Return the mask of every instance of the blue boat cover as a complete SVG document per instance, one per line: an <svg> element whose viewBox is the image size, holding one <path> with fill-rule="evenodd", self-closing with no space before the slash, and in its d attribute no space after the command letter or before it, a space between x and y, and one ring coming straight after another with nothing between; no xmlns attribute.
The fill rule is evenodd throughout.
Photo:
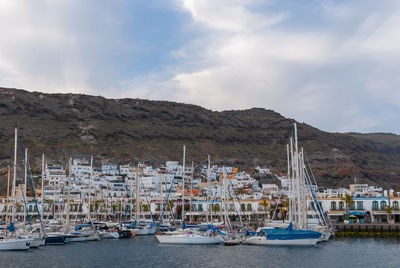
<svg viewBox="0 0 400 268"><path fill-rule="evenodd" d="M319 239L322 234L319 232L307 230L293 230L293 227L291 222L288 227L284 229L277 228L273 229L262 229L266 236L268 240L285 240L304 239Z"/></svg>

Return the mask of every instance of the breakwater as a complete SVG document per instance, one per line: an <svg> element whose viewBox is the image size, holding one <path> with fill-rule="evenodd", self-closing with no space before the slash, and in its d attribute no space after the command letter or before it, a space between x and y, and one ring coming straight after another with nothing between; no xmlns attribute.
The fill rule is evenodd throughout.
<svg viewBox="0 0 400 268"><path fill-rule="evenodd" d="M400 237L400 224L376 223L358 223L354 224L333 224L338 229L334 236L341 237Z"/></svg>

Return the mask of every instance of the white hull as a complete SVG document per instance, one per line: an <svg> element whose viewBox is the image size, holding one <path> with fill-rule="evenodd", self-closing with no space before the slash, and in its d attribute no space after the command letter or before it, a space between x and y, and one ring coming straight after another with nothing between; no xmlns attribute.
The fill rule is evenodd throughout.
<svg viewBox="0 0 400 268"><path fill-rule="evenodd" d="M26 238L24 239L4 239L0 240L0 250L25 250L29 249L32 239Z"/></svg>
<svg viewBox="0 0 400 268"><path fill-rule="evenodd" d="M136 231L135 235L140 236L149 235L153 235L155 233L156 229L154 228L144 228L142 229L134 229L135 233Z"/></svg>
<svg viewBox="0 0 400 268"><path fill-rule="evenodd" d="M31 241L31 245L29 246L32 248L37 248L44 245L44 241L45 241L44 237L32 237L33 239L33 241Z"/></svg>
<svg viewBox="0 0 400 268"><path fill-rule="evenodd" d="M187 234L184 234L180 235L156 235L156 237L159 242L159 243L166 244L190 244L194 245L207 244L219 244L223 242L223 240L217 237Z"/></svg>
<svg viewBox="0 0 400 268"><path fill-rule="evenodd" d="M82 242L87 241L88 236L78 236L74 237L68 238L68 242Z"/></svg>
<svg viewBox="0 0 400 268"><path fill-rule="evenodd" d="M98 233L97 232L93 234L92 234L89 236L88 236L86 241L99 241L100 239L100 237Z"/></svg>
<svg viewBox="0 0 400 268"><path fill-rule="evenodd" d="M260 237L258 236L256 237L250 237L244 241L245 244L254 245L271 245L292 246L290 245L299 246L310 246L315 245L318 241L318 239L303 239L283 240L278 240L280 239L273 240L269 240L264 236Z"/></svg>
<svg viewBox="0 0 400 268"><path fill-rule="evenodd" d="M43 245L44 245L44 241L45 241L44 237L36 236L30 236L26 235L28 236L19 236L20 239L26 239L30 240L30 248L37 248Z"/></svg>
<svg viewBox="0 0 400 268"><path fill-rule="evenodd" d="M101 234L101 238L104 239L117 239L119 238L119 234L116 232L109 232Z"/></svg>

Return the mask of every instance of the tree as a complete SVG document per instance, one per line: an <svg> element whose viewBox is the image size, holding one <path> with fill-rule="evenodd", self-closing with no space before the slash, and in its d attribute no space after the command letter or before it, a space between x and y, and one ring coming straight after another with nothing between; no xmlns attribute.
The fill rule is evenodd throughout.
<svg viewBox="0 0 400 268"><path fill-rule="evenodd" d="M346 209L346 217L348 220L349 214L348 216L349 210L349 206L353 205L355 203L352 196L348 194L346 194L345 197L340 198L345 201Z"/></svg>
<svg viewBox="0 0 400 268"><path fill-rule="evenodd" d="M212 207L213 212L217 212L220 211L220 207L219 204L214 204Z"/></svg>
<svg viewBox="0 0 400 268"><path fill-rule="evenodd" d="M264 208L264 221L266 220L267 212L267 207L269 206L269 202L267 201L268 200L264 198L263 200L258 203Z"/></svg>

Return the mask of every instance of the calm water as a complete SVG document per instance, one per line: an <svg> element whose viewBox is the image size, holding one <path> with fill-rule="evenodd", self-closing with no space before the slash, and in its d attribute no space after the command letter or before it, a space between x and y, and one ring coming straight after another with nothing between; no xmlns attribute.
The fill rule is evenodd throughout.
<svg viewBox="0 0 400 268"><path fill-rule="evenodd" d="M316 247L285 247L239 246L229 247L217 245L213 246L198 246L162 245L158 244L154 237L136 237L130 240L109 240L94 242L78 243L62 246L48 246L38 249L32 249L26 252L0 252L0 267L178 267L303 267L400 267L400 240L394 239L338 239L325 243L320 244Z"/></svg>

